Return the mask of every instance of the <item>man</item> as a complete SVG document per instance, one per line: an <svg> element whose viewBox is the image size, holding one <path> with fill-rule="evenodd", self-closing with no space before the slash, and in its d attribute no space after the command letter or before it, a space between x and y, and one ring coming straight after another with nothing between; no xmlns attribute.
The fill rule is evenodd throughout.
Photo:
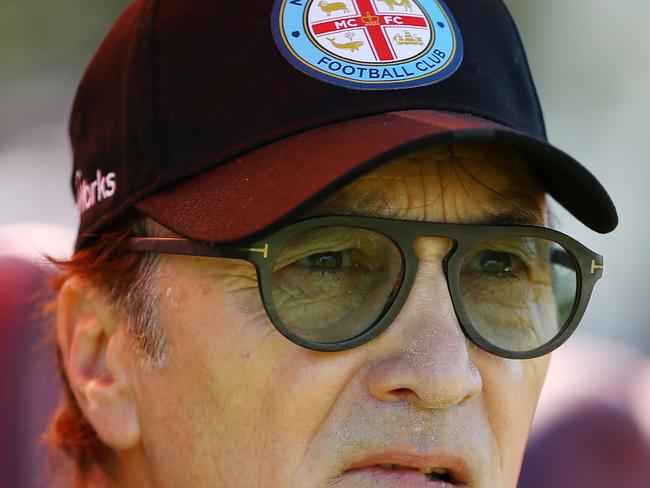
<svg viewBox="0 0 650 488"><path fill-rule="evenodd" d="M602 257L547 226L546 194L552 195L586 225L599 232L613 231L618 218L606 191L586 169L546 141L542 116L518 34L501 0L480 0L468 5L446 5L441 2L321 1L232 2L141 0L128 7L97 52L80 85L70 121L75 162L73 184L81 219L76 253L59 278L57 341L68 394L49 432L56 447L67 453L80 486L366 487L411 486L515 487L528 430L547 368L549 352L565 341L576 327L603 267Z"/></svg>

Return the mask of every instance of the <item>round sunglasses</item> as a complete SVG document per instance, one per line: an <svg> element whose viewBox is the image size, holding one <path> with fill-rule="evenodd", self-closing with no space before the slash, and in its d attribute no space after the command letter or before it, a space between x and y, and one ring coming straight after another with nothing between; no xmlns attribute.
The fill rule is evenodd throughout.
<svg viewBox="0 0 650 488"><path fill-rule="evenodd" d="M576 328L586 308L594 286L603 273L603 258L569 236L549 228L526 225L486 225L438 223L355 216L320 216L297 221L265 237L246 244L212 245L183 238L137 237L130 239L130 248L136 251L248 260L255 266L262 301L269 318L280 333L298 345L315 351L341 351L362 345L377 336L391 324L404 304L414 283L419 264L415 243L418 238L444 238L447 244L439 251L450 295L460 326L468 339L483 350L503 358L526 359L547 354L564 342Z"/></svg>

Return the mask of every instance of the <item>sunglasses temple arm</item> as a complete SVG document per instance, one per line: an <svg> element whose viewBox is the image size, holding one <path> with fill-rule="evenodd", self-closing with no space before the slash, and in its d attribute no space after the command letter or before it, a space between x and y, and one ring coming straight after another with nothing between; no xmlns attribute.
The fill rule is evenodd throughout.
<svg viewBox="0 0 650 488"><path fill-rule="evenodd" d="M247 258L251 254L251 249L232 246L221 246L202 243L180 237L171 237L167 238L157 237L138 237L129 239L129 249L138 252L148 252L183 255L206 257Z"/></svg>

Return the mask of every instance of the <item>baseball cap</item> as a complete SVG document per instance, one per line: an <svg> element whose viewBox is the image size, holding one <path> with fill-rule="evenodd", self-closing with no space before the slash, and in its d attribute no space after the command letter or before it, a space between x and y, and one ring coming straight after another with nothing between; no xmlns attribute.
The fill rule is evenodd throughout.
<svg viewBox="0 0 650 488"><path fill-rule="evenodd" d="M208 0L135 0L121 14L92 59L80 83L71 113L70 132L74 156L72 186L80 216L77 249L87 245L109 225L135 209L183 236L200 241L219 243L248 238L272 230L357 176L394 157L426 145L466 141L496 141L516 147L524 154L549 194L592 230L604 233L613 230L619 221L612 201L598 180L572 157L548 143L539 102L518 32L502 0L445 3L441 0L291 0L227 2Z"/></svg>

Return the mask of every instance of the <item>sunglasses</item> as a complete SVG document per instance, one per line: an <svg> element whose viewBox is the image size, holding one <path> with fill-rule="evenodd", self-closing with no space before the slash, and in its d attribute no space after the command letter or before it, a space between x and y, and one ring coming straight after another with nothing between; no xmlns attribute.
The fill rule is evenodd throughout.
<svg viewBox="0 0 650 488"><path fill-rule="evenodd" d="M574 331L583 315L595 284L603 272L603 258L569 236L549 228L525 225L484 225L437 223L355 216L320 216L297 221L264 238L244 245L213 245L182 238L135 237L129 240L131 249L135 251L248 260L255 266L261 298L269 318L280 333L298 345L315 351L342 351L362 345L377 336L391 324L407 299L416 277L419 261L415 243L418 238L445 238L447 244L440 253L449 293L461 328L468 339L483 350L503 358L526 359L545 355L563 343Z"/></svg>

